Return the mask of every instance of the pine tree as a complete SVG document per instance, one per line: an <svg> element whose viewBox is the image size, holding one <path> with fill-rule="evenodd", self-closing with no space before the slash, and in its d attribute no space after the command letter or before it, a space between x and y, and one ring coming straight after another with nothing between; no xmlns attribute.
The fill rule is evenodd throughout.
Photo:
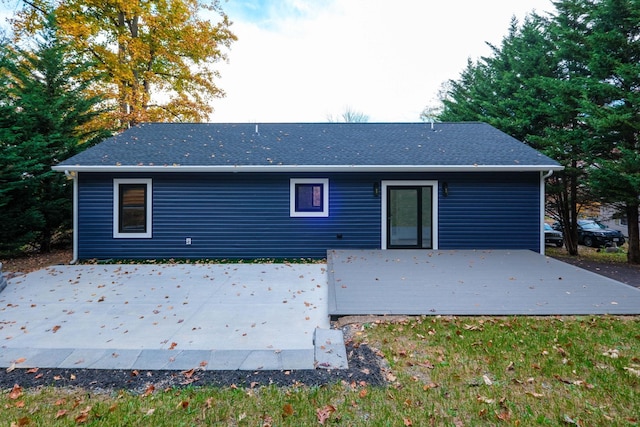
<svg viewBox="0 0 640 427"><path fill-rule="evenodd" d="M0 220L3 225L0 231L0 250L15 252L30 243L43 252L49 252L54 235L69 228L71 219L71 182L61 174L51 170L51 166L79 152L102 137L105 133L84 129L86 125L99 113L100 97L86 97L85 90L93 82L80 79L89 64L79 64L69 55L66 46L58 40L54 19L50 17L32 51L4 45L2 57L2 91L0 127L2 131L2 158L0 168L1 199Z"/></svg>
<svg viewBox="0 0 640 427"><path fill-rule="evenodd" d="M577 206L589 196L582 191L581 181L585 172L581 161L585 156L582 150L582 136L579 130L580 111L577 101L582 95L580 87L574 84L573 71L566 68L557 48L558 38L555 23L536 15L530 15L520 27L513 20L508 34L499 46L491 46L492 54L475 63L469 61L459 80L450 82L450 89L443 100L444 108L439 119L447 121L484 121L543 152L561 163L566 170L556 173L547 180L547 193L553 202L548 211L564 224L566 247L571 254L578 254L577 233Z"/></svg>
<svg viewBox="0 0 640 427"><path fill-rule="evenodd" d="M590 52L588 65L592 75L588 82L588 90L591 96L585 98L583 105L586 121L592 130L593 137L585 141L590 157L590 164L593 170L589 183L602 202L615 206L627 217L629 238L628 262L640 265L639 216L640 194L640 0L602 0L594 3L589 18L589 31L585 40Z"/></svg>

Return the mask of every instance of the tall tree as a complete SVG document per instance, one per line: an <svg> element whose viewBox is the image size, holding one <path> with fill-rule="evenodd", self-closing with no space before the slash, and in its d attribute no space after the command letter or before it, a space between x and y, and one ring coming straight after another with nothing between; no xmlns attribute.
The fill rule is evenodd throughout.
<svg viewBox="0 0 640 427"><path fill-rule="evenodd" d="M639 213L640 197L640 0L583 0L590 10L587 20L589 31L585 36L589 52L588 67L592 75L587 84L587 89L591 96L585 97L583 105L586 120L592 131L593 137L586 140L592 169L590 184L602 202L618 207L627 218L629 238L628 261L640 265Z"/></svg>
<svg viewBox="0 0 640 427"><path fill-rule="evenodd" d="M594 200L590 188L585 185L590 170L584 144L590 133L584 119L581 105L585 96L584 85L590 74L587 65L588 52L579 44L588 29L584 20L589 10L581 1L567 0L556 4L557 13L549 19L547 27L540 29L548 36L551 43L550 59L554 65L554 74L535 80L545 95L538 106L547 112L547 118L539 132L528 137L546 154L560 162L565 168L562 172L556 174L549 179L547 188L549 197L548 212L563 224L566 249L572 255L578 255L578 217L583 206L591 204Z"/></svg>
<svg viewBox="0 0 640 427"><path fill-rule="evenodd" d="M580 182L584 172L580 159L585 157L580 150L582 139L578 132L566 133L567 127L578 128L576 121L579 116L577 101L582 92L575 87L570 75L573 71L566 69L559 58L551 22L539 16L529 15L520 27L513 19L508 33L499 46L490 46L493 54L474 62L470 60L459 79L450 81L442 97L443 109L439 116L440 121L484 121L544 152L565 166L565 171L553 175L548 181L547 193L553 201L552 215L563 222L566 236L565 243L569 253L577 254L577 207L586 196L581 189Z"/></svg>
<svg viewBox="0 0 640 427"><path fill-rule="evenodd" d="M493 55L474 64L470 62L458 81L452 82L444 100L443 120L484 120L528 143L561 162L566 169L550 179L548 188L558 217L564 224L568 251L577 255L577 219L581 204L596 201L620 206L629 223L629 263L640 263L640 245L638 239L638 209L640 195L640 0L561 0L554 3L558 12L545 21L530 17L519 30L513 26L500 47L493 50Z"/></svg>
<svg viewBox="0 0 640 427"><path fill-rule="evenodd" d="M58 231L69 229L71 218L71 184L64 176L51 170L51 166L77 153L103 136L105 132L97 132L85 127L99 112L100 97L86 97L86 90L92 83L81 77L87 70L90 64L80 63L67 51L65 44L58 39L54 19L49 19L36 40L33 52L5 45L2 49L0 79L2 85L0 104L0 147L3 154L0 159L0 221L3 225L0 230L0 250L14 252L29 244L34 244L39 250L46 252L50 250L53 237Z"/></svg>
<svg viewBox="0 0 640 427"><path fill-rule="evenodd" d="M225 95L215 82L219 75L212 67L213 63L227 58L222 48L228 48L236 38L229 28L231 24L216 0L24 0L25 7L14 19L14 32L19 37L28 36L39 27L48 12L54 11L58 19L59 35L67 41L76 54L96 64L94 71L103 77L97 90L118 106L114 117L122 127L145 121L203 121L213 112L208 100ZM217 23L212 23L211 19L217 19Z"/></svg>

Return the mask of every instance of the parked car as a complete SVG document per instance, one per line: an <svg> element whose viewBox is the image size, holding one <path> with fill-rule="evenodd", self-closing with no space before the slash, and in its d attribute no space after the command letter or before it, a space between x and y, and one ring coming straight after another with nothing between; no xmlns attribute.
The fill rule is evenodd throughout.
<svg viewBox="0 0 640 427"><path fill-rule="evenodd" d="M578 220L578 243L587 246L594 247L611 246L615 245L620 246L625 243L625 239L620 231L610 229L594 220Z"/></svg>
<svg viewBox="0 0 640 427"><path fill-rule="evenodd" d="M563 236L562 232L553 229L549 224L545 223L544 226L545 244L554 245L558 247L562 247L564 242L563 241Z"/></svg>

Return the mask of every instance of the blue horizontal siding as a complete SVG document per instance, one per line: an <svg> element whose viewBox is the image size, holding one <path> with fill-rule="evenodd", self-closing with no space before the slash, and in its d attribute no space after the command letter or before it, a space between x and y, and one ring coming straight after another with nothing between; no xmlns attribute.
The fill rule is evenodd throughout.
<svg viewBox="0 0 640 427"><path fill-rule="evenodd" d="M448 182L449 196L439 198L439 245L440 249L519 248L539 250L539 177L537 173L465 174L362 174L358 173L298 175L241 173L235 174L174 173L156 174L114 174L81 173L79 179L78 254L80 259L151 259L186 258L193 259L326 257L326 249L375 249L381 246L381 198L373 196L373 183L385 180L435 180ZM153 178L153 237L149 239L116 239L112 238L113 178ZM290 218L289 213L289 180L293 177L329 178L329 218ZM184 244L187 237L192 239L192 245Z"/></svg>
<svg viewBox="0 0 640 427"><path fill-rule="evenodd" d="M465 175L441 178L448 181L449 193L448 197L441 197L439 204L439 240L441 249L527 249L540 251L540 200L539 185L540 179L538 173L484 173L477 176Z"/></svg>
<svg viewBox="0 0 640 427"><path fill-rule="evenodd" d="M79 192L79 257L104 259L115 258L272 258L325 257L327 248L380 248L380 200L372 195L373 178L364 176L356 179L346 176L329 176L330 200L328 218L290 218L289 213L289 175L219 174L172 174L145 175L153 180L153 239L112 239L113 176L104 174L81 174ZM187 237L192 239L192 245L184 244ZM132 178L129 173L117 178Z"/></svg>

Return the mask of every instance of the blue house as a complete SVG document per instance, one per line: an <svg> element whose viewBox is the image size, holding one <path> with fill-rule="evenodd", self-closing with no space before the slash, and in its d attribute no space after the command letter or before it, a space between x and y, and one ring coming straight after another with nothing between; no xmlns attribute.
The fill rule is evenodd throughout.
<svg viewBox="0 0 640 427"><path fill-rule="evenodd" d="M528 249L543 253L544 179L554 171L563 169L558 163L495 128L483 123L358 123L254 124L176 124L154 123L135 126L53 167L74 179L74 254L76 259L259 258L324 258L328 249Z"/></svg>

